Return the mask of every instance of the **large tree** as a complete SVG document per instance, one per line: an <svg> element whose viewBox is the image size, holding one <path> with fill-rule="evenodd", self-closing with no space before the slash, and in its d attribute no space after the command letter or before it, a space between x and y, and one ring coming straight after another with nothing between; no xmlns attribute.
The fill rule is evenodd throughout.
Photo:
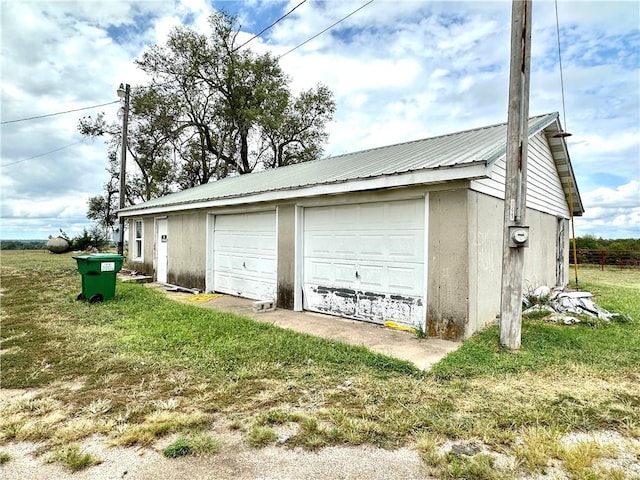
<svg viewBox="0 0 640 480"><path fill-rule="evenodd" d="M128 157L135 164L127 167L125 204L133 204L163 195L172 191L196 186L234 174L247 174L258 168L274 168L319 158L327 135L325 128L336 112L332 92L322 84L294 95L290 88L290 79L282 70L276 58L269 54L258 55L247 48L239 48L237 40L239 30L235 18L218 11L209 17L210 33L206 35L185 27L178 27L171 32L166 43L150 47L136 63L151 79L150 85L132 88L128 136ZM113 226L116 195L120 195L117 153L121 146L121 122L108 124L102 115L81 118L78 128L82 134L91 137L106 137L109 147L109 180L102 195L90 199L88 216L106 227Z"/></svg>
<svg viewBox="0 0 640 480"><path fill-rule="evenodd" d="M335 111L334 97L327 87L320 85L295 96L289 88L290 80L280 67L277 59L269 54L258 55L237 45L238 30L235 18L223 13L213 13L209 19L211 31L208 36L185 27L179 27L171 32L165 45L154 45L136 63L153 79L145 94L153 96L164 109L164 114L173 120L165 125L165 137L170 138L181 159L178 178L181 188L204 183L231 173L246 174L257 168L271 168L318 158L327 137L325 127Z"/></svg>
<svg viewBox="0 0 640 480"><path fill-rule="evenodd" d="M126 204L133 204L161 196L174 190L176 178L172 147L165 135L167 118L162 114L163 109L154 98L139 89L133 89L131 96L132 107L129 120L127 150ZM103 137L107 138L109 163L107 170L111 177L108 183L117 183L119 179L119 157L121 149L122 129L120 122L107 123L102 113L95 117L87 116L80 119L78 127L81 134L92 138ZM153 109L155 114L151 116L137 113L141 109L140 105L147 110Z"/></svg>

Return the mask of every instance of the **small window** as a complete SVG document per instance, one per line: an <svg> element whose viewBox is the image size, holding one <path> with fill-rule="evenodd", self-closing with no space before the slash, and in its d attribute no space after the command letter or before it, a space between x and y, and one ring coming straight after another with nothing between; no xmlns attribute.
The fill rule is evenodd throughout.
<svg viewBox="0 0 640 480"><path fill-rule="evenodd" d="M133 257L134 261L143 261L143 220L134 220L134 234Z"/></svg>

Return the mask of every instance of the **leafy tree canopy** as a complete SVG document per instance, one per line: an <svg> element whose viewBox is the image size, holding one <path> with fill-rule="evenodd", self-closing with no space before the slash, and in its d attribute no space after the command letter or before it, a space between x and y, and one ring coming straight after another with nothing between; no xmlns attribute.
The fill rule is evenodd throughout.
<svg viewBox="0 0 640 480"><path fill-rule="evenodd" d="M134 166L127 168L126 204L133 204L235 174L246 174L258 169L274 168L320 158L323 145L327 141L326 125L333 117L335 106L332 92L322 84L294 95L290 87L290 79L279 66L278 59L269 54L259 55L246 48L239 49L237 39L239 29L235 17L217 11L209 17L210 32L203 34L186 27L174 28L165 44L151 46L136 63L151 79L150 85L135 87L131 90L131 104L128 133L128 159L133 159ZM79 129L82 134L91 137L107 137L110 148L108 170L112 177L105 187L104 194L89 200L89 216L105 228L113 227L116 201L119 190L118 150L121 142L121 128L118 122L109 125L102 115L80 119Z"/></svg>

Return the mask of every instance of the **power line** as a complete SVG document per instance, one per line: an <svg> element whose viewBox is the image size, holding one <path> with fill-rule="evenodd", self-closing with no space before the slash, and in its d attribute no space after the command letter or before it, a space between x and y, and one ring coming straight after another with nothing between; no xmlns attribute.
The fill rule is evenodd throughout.
<svg viewBox="0 0 640 480"><path fill-rule="evenodd" d="M278 57L281 58L299 48L311 41L350 17L370 4L375 0L370 0L365 4L361 6L347 15L328 27L323 30L317 34L298 45L294 47Z"/></svg>
<svg viewBox="0 0 640 480"><path fill-rule="evenodd" d="M278 23L289 15L308 0L303 0L284 15L279 18L274 22L268 26L241 45L235 48L233 51L234 52L238 50L246 45L255 39L259 37L265 32L270 29Z"/></svg>
<svg viewBox="0 0 640 480"><path fill-rule="evenodd" d="M565 131L568 131L566 120L565 99L564 88L562 63L561 54L560 33L559 26L558 7L557 0L555 0L555 6L556 26L557 34L558 54L560 75L561 91L562 104L563 114L563 119L564 127Z"/></svg>
<svg viewBox="0 0 640 480"><path fill-rule="evenodd" d="M47 152L36 155L20 160L8 163L0 166L2 168L21 163L30 160L51 154L81 143L85 140L83 139L78 141L58 148Z"/></svg>
<svg viewBox="0 0 640 480"><path fill-rule="evenodd" d="M320 32L296 46L276 58L279 59L299 48L326 32L363 9L375 0L369 0L369 1ZM236 51L255 39L293 12L297 8L308 0L303 0L288 12L256 35L232 51L232 53ZM167 85L174 82L172 81L167 81L151 86L155 87Z"/></svg>
<svg viewBox="0 0 640 480"><path fill-rule="evenodd" d="M48 114L37 116L13 120L5 121L0 122L0 124L6 124L32 120L37 119L54 116L85 110L90 109L96 108L113 104L121 102L118 100L102 104L95 105L69 110Z"/></svg>

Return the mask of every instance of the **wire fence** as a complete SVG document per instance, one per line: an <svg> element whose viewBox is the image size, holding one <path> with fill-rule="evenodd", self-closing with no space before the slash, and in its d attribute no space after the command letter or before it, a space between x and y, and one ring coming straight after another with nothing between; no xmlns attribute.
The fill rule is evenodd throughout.
<svg viewBox="0 0 640 480"><path fill-rule="evenodd" d="M578 248L576 251L577 263L580 264L599 266L603 270L605 266L609 267L632 268L640 268L640 250L613 250L591 249L582 249ZM569 258L573 261L573 247L571 249Z"/></svg>

